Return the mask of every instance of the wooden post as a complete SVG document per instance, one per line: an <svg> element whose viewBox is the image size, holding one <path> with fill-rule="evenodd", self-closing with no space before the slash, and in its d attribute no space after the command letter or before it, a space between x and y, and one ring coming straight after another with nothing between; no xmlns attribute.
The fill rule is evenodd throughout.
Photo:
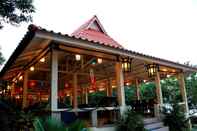
<svg viewBox="0 0 197 131"><path fill-rule="evenodd" d="M28 71L24 71L24 75L23 84L23 92L22 105L23 110L26 106L27 108L27 102L28 88Z"/></svg>
<svg viewBox="0 0 197 131"><path fill-rule="evenodd" d="M137 100L140 100L140 88L138 79L136 79L135 83L136 81L136 92Z"/></svg>
<svg viewBox="0 0 197 131"><path fill-rule="evenodd" d="M188 117L189 113L188 103L187 98L187 94L186 90L184 77L184 73L180 73L178 76L179 86L182 99L184 103L184 110L186 114L186 117ZM189 124L188 122L189 125L190 130L191 128L191 122L189 119Z"/></svg>
<svg viewBox="0 0 197 131"><path fill-rule="evenodd" d="M88 104L88 89L86 85L85 90L85 104Z"/></svg>
<svg viewBox="0 0 197 131"><path fill-rule="evenodd" d="M11 85L11 97L14 98L15 90L15 85L14 81Z"/></svg>
<svg viewBox="0 0 197 131"><path fill-rule="evenodd" d="M107 96L110 96L111 98L112 94L112 79L108 79L107 94Z"/></svg>
<svg viewBox="0 0 197 131"><path fill-rule="evenodd" d="M115 66L116 72L116 77L117 89L117 93L118 101L120 108L120 112L122 116L126 108L125 103L125 95L124 86L124 82L123 73L122 66L121 62L117 62Z"/></svg>
<svg viewBox="0 0 197 131"><path fill-rule="evenodd" d="M73 77L73 108L76 109L78 108L77 93L77 74L74 74Z"/></svg>
<svg viewBox="0 0 197 131"><path fill-rule="evenodd" d="M182 99L184 103L184 108L185 112L188 112L189 110L188 106L187 97L185 85L184 74L182 73L180 73L178 77L179 82L179 86Z"/></svg>
<svg viewBox="0 0 197 131"><path fill-rule="evenodd" d="M51 107L52 117L58 120L60 120L60 112L57 112L58 106L58 53L57 51L52 49L51 52Z"/></svg>
<svg viewBox="0 0 197 131"><path fill-rule="evenodd" d="M160 108L163 104L163 100L161 87L160 80L160 75L158 71L156 73L155 80L156 88L157 102L158 103L155 108L155 116L159 117L160 116L160 112L159 114L160 111Z"/></svg>
<svg viewBox="0 0 197 131"><path fill-rule="evenodd" d="M70 99L70 104L72 107L73 103L73 96L72 98L73 94L71 93L69 97Z"/></svg>

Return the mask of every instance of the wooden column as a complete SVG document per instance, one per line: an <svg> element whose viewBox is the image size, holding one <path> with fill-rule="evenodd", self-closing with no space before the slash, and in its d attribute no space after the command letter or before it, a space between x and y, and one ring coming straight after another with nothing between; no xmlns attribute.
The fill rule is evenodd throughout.
<svg viewBox="0 0 197 131"><path fill-rule="evenodd" d="M108 79L107 94L107 96L110 96L111 98L112 94L112 90L113 92L112 87L112 79Z"/></svg>
<svg viewBox="0 0 197 131"><path fill-rule="evenodd" d="M88 93L88 87L86 85L85 90L85 104L88 104L88 95L89 91Z"/></svg>
<svg viewBox="0 0 197 131"><path fill-rule="evenodd" d="M136 92L137 100L140 100L140 88L138 79L135 80L136 86Z"/></svg>
<svg viewBox="0 0 197 131"><path fill-rule="evenodd" d="M181 72L178 76L179 86L182 99L184 103L184 108L185 112L188 112L189 111L187 99L187 95L185 85L184 74L182 73Z"/></svg>
<svg viewBox="0 0 197 131"><path fill-rule="evenodd" d="M78 108L77 93L77 74L74 74L73 77L73 108L76 109Z"/></svg>
<svg viewBox="0 0 197 131"><path fill-rule="evenodd" d="M24 71L24 75L23 84L23 92L22 105L23 110L26 106L27 108L27 102L28 88L28 71Z"/></svg>
<svg viewBox="0 0 197 131"><path fill-rule="evenodd" d="M57 112L58 106L58 52L56 50L52 50L51 53L51 107L52 117L56 119L60 120L60 112Z"/></svg>
<svg viewBox="0 0 197 131"><path fill-rule="evenodd" d="M184 110L187 115L185 116L188 117L189 113L188 103L187 98L187 94L186 90L184 77L184 73L180 73L178 76L179 86L182 99L184 103ZM190 129L191 131L192 125L191 127L191 122L190 119L188 123Z"/></svg>
<svg viewBox="0 0 197 131"><path fill-rule="evenodd" d="M14 81L11 85L11 97L14 97L15 91L15 85Z"/></svg>
<svg viewBox="0 0 197 131"><path fill-rule="evenodd" d="M157 102L158 103L155 108L155 116L159 117L160 115L160 108L163 104L163 100L161 87L160 80L160 75L158 71L156 73L155 80L156 88Z"/></svg>
<svg viewBox="0 0 197 131"><path fill-rule="evenodd" d="M72 98L73 94L71 93L69 97L70 99L70 104L72 107L73 103L73 96Z"/></svg>
<svg viewBox="0 0 197 131"><path fill-rule="evenodd" d="M120 108L120 112L122 116L126 108L125 103L125 95L124 86L124 82L123 73L122 66L121 62L117 62L115 66L116 72L116 77L117 89L117 93L118 101Z"/></svg>

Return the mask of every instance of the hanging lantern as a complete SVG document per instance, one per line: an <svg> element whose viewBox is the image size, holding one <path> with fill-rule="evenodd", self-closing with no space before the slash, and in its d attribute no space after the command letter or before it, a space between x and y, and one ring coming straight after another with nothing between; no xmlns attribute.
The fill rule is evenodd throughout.
<svg viewBox="0 0 197 131"><path fill-rule="evenodd" d="M81 59L81 55L77 54L75 56L76 61L80 61Z"/></svg>
<svg viewBox="0 0 197 131"><path fill-rule="evenodd" d="M146 65L145 66L146 70L148 73L148 77L152 77L155 76L157 71L159 71L159 65L155 64L148 64Z"/></svg>
<svg viewBox="0 0 197 131"><path fill-rule="evenodd" d="M131 72L131 69L132 59L128 58L123 58L122 63L122 67L124 72Z"/></svg>

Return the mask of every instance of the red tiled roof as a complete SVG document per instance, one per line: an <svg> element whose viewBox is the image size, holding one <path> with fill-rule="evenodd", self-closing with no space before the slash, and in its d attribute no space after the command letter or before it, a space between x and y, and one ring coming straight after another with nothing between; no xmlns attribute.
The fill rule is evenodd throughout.
<svg viewBox="0 0 197 131"><path fill-rule="evenodd" d="M91 19L86 22L70 35L73 36L74 36L78 38L87 39L87 40L97 42L105 45L108 46L116 48L118 48L122 49L124 47L121 45L109 36L104 29L100 22L96 16L93 16ZM93 26L93 23L95 27L91 27ZM96 28L98 29L95 29Z"/></svg>
<svg viewBox="0 0 197 131"><path fill-rule="evenodd" d="M193 66L187 65L182 64L178 63L168 60L155 57L148 55L147 55L137 52L125 49L126 48L122 48L116 47L116 48L112 46L112 48L108 43L107 45L101 42L96 42L92 40L85 38L78 37L74 35L70 36L67 34L63 34L60 32L55 32L52 30L47 30L41 27L34 25L29 25L28 30L28 31L19 44L15 50L12 54L11 56L5 64L0 73L0 77L2 77L5 73L15 61L17 58L26 47L31 41L34 37L36 32L39 31L43 32L44 33L49 33L53 35L58 36L56 35L66 38L72 38L76 40L84 41L92 43L98 46L107 47L115 50L120 51L131 54L135 56L143 57L151 60L160 61L162 62L171 64L175 66L175 65L179 66L183 68L188 68L196 72L197 72L197 68Z"/></svg>

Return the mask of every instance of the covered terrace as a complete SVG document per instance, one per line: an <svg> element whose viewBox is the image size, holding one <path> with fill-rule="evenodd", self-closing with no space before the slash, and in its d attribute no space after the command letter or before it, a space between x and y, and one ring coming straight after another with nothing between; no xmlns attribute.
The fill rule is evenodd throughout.
<svg viewBox="0 0 197 131"><path fill-rule="evenodd" d="M159 108L163 105L163 101L160 80L172 76L176 76L178 79L185 112L188 112L187 96L185 86L184 77L186 73L197 72L196 68L185 65L162 59L127 50L110 37L106 32L96 16L95 16L70 35L66 35L61 33L56 33L34 25L30 25L26 34L3 68L0 74L2 79L8 81L7 89L1 92L14 98L25 108L35 103L44 101L49 103L52 116L59 119L63 118L62 112L74 112L79 115L82 112L89 112L90 122L90 126L102 126L105 115L99 116L99 112L107 111L112 113L109 118L113 121L117 118L119 113L122 114L127 107L125 103L125 87L132 84L136 86L136 99L140 101L140 83L145 82L155 82L157 98L154 104L154 117L159 117ZM96 92L102 92L107 97L103 102L99 104L99 100L95 99L95 105L89 105L90 101L89 100L90 94Z"/></svg>

